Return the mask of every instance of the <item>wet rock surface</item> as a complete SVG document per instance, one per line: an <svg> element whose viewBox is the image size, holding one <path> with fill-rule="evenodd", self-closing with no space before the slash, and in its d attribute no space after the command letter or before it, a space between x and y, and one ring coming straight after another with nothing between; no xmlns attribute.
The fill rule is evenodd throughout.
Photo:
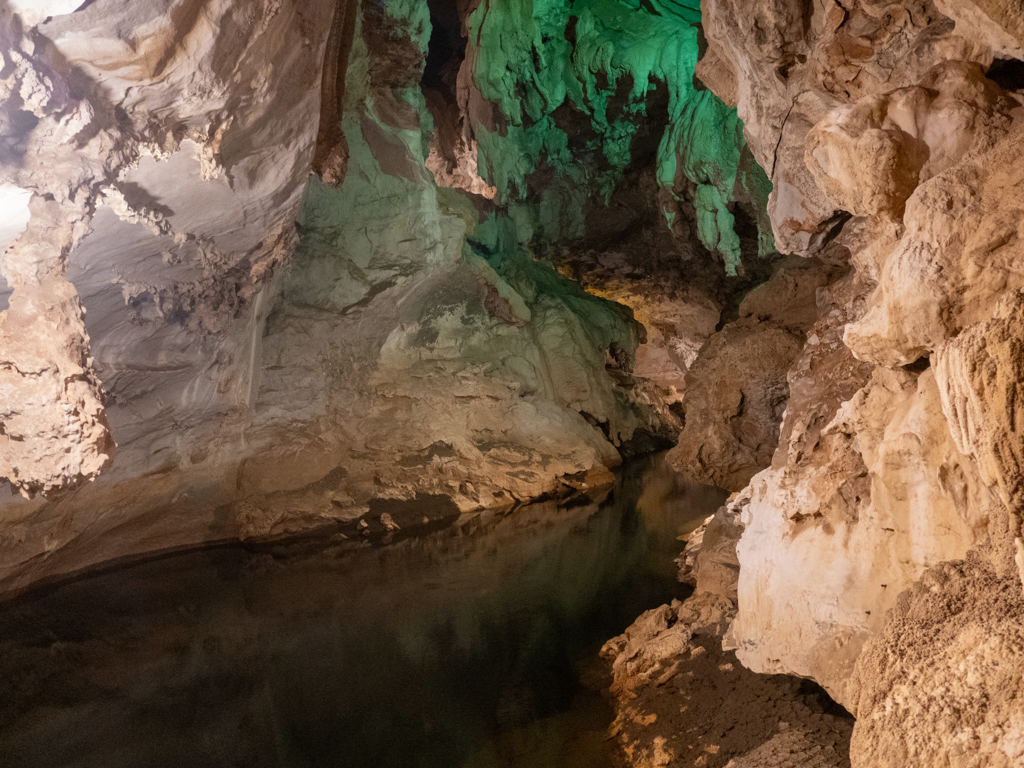
<svg viewBox="0 0 1024 768"><path fill-rule="evenodd" d="M736 544L743 530L739 513L746 500L741 496L723 507L690 534L680 564L679 579L697 585L694 594L683 602L676 601L644 613L624 634L606 643L601 653L611 664L617 716L611 730L630 766L723 766L756 768L835 767L850 765L850 739L854 719L813 682L781 675L751 673L727 647L729 627L736 614L736 584L738 573Z"/></svg>
<svg viewBox="0 0 1024 768"><path fill-rule="evenodd" d="M606 730L614 715L599 690L608 683L588 665L605 638L626 626L637 613L689 591L675 581L670 559L679 529L721 503L723 493L682 479L658 461L641 460L626 467L614 485L564 500L454 516L430 500L377 507L360 522L326 535L309 535L273 544L235 544L144 560L38 588L0 607L0 764L14 768L73 766L357 765L450 768L454 766L612 766Z"/></svg>

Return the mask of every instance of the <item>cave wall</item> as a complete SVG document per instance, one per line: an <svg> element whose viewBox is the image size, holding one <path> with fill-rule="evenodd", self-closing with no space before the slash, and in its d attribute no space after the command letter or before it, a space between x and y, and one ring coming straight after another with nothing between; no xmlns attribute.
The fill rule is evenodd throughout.
<svg viewBox="0 0 1024 768"><path fill-rule="evenodd" d="M765 258L775 251L765 207L771 185L745 143L737 112L694 78L699 48L700 2L619 3L614 0L583 0L570 4L555 0L527 4L511 0L482 0L466 19L468 46L459 92L470 140L478 146L479 173L495 188L499 201L523 201L528 194L527 176L543 163L567 183L551 187L542 202L548 207L562 195L573 227L572 211L582 212L586 198L597 194L608 200L636 152L636 137L645 122L666 120L655 159L660 203L669 226L684 240L692 235L723 260L728 275L742 271L741 242L733 212L739 202L757 222L758 255ZM649 113L652 91L659 88L666 92L665 117ZM582 121L590 131L582 135L578 128Z"/></svg>
<svg viewBox="0 0 1024 768"><path fill-rule="evenodd" d="M114 558L224 538L274 536L367 514L371 499L445 495L463 512L604 482L622 458L678 431L681 393L687 417L673 463L738 493L729 508L740 517L738 611L726 641L750 669L812 677L858 717L853 758L858 765L1010 765L1024 754L1012 674L1021 665L1018 620L1024 613L1019 400L1024 278L1020 269L1021 11L1007 0L814 3L792 0L618 3L606 0L459 3L446 28L453 55L430 64L431 5L413 0L378 3L199 0L58 2L0 0L0 238L0 475L10 480L0 499L0 590Z"/></svg>
<svg viewBox="0 0 1024 768"><path fill-rule="evenodd" d="M1019 9L1009 3L802 3L783 0L746 4L712 0L702 6L710 54L732 71L717 88L735 96L748 144L774 184L768 209L780 250L848 259L855 272L819 294L819 316L788 376L790 396L772 466L755 476L739 498L745 530L739 542L739 612L728 639L743 663L760 672L786 672L816 679L858 718L853 740L853 765L1011 765L1020 759L1019 684L996 686L1006 668L1021 669L1013 618L1021 615L1019 460L1022 440L1016 417L1020 289L1019 208L1021 100L1008 58L1019 56Z"/></svg>
<svg viewBox="0 0 1024 768"><path fill-rule="evenodd" d="M144 2L127 4L100 0L92 3L4 3L0 13L3 47L3 179L26 202L32 216L5 244L2 267L11 307L0 316L0 348L2 354L0 471L13 485L3 491L1 580L10 585L125 554L222 537L225 530L218 510L234 494L235 470L259 376L259 344L274 282L297 242L293 222L301 202L316 134L308 118L319 109L319 73L331 3Z"/></svg>
<svg viewBox="0 0 1024 768"><path fill-rule="evenodd" d="M349 516L363 514L371 497L443 493L464 510L510 503L557 490L562 483L594 483L621 461L616 449L639 429L657 428L658 414L631 395L629 377L640 333L627 309L590 295L546 265L534 263L515 221L480 197L472 198L437 185L426 167L429 145L423 134L431 119L418 81L426 50L426 4L412 3L410 9L365 7L357 23L353 60L346 86L343 128L349 156L345 179L336 189L313 177L308 185L300 223L302 241L263 336L265 367L249 439L260 445L241 470L244 524L256 532L270 533L283 515ZM281 500L279 492L302 489L338 467L343 481L319 486L306 497ZM386 35L392 40L385 54L367 44ZM407 74L401 46L418 68ZM621 383L608 374L606 366L622 370ZM397 62L405 84L388 68Z"/></svg>
<svg viewBox="0 0 1024 768"><path fill-rule="evenodd" d="M716 280L772 253L766 219L742 240L730 211L742 204L753 221L768 184L746 151L734 111L694 84L697 9L681 6L665 14L598 1L570 15L557 3L519 20L504 3L459 6L459 31L469 39L464 56L426 73L432 28L429 3L203 1L50 3L24 1L0 6L3 40L3 308L0 318L0 473L11 481L0 503L0 589L6 590L115 558L226 538L281 535L367 514L371 499L445 495L464 512L606 482L623 457L672 441L679 427L678 384L721 311ZM716 251L700 287L689 288L684 274L633 292L607 284L586 293L565 265L592 227L591 197L611 202L636 152L641 173L651 164L659 248L698 262ZM619 231L605 223L584 256L597 259L616 238L638 253L637 217L626 215ZM497 97L493 55L500 56L522 105ZM680 316L648 333L619 299L628 299L650 323L668 306ZM641 42L656 31L663 54ZM700 212L703 222L691 232L683 222ZM508 24L532 32L509 37ZM548 72L563 55L571 66Z"/></svg>

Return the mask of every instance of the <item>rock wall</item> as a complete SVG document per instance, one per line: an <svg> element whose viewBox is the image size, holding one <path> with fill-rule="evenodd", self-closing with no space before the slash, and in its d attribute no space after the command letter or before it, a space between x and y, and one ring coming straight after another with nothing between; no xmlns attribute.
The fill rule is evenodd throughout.
<svg viewBox="0 0 1024 768"><path fill-rule="evenodd" d="M675 463L739 493L737 611L728 638L750 669L813 677L857 716L854 764L969 765L1009 765L1020 759L1013 624L1024 571L1022 439L1017 417L1024 301L1021 243L1022 39L1021 10L1005 0L667 2L485 0L456 4L448 60L430 63L430 7L416 0L377 3L202 0L57 2L0 0L0 237L0 473L11 485L0 500L0 590L137 552L239 536L271 536L365 515L374 500L443 495L464 511L603 482L623 457L671 436L686 415ZM656 204L659 237L644 235ZM941 690L949 701L940 713L928 703ZM734 302L764 272L773 278ZM621 201L644 196L641 214Z"/></svg>
<svg viewBox="0 0 1024 768"><path fill-rule="evenodd" d="M718 318L717 282L748 255L771 251L766 231L735 234L729 207L735 197L753 213L766 185L743 146L734 112L693 86L697 11L660 23L647 8L627 12L603 1L555 20L565 29L586 17L574 47L595 66L562 71L537 118L548 128L540 149L495 91L487 56L499 54L500 30L485 25L483 6L461 5L459 24L478 41L437 69L427 61L432 28L428 4L238 0L61 3L21 0L0 6L3 45L0 183L4 245L0 298L0 473L11 481L0 500L0 591L118 557L226 538L285 534L366 514L372 500L444 495L465 511L606 482L623 457L672 441L679 428L673 385ZM721 260L696 285L661 294L642 286L630 294L653 330L648 336L616 289L595 296L556 271L557 255L587 235L589 224L576 205L616 186L639 145L646 164L691 162L692 168L657 183L678 211L704 199L705 223L691 234L677 219L671 232L658 205L664 259L718 248ZM667 140L667 116L641 121L647 102L666 109L669 82L675 107L700 102L710 118L672 116L676 130L724 115L731 121L703 166L683 135ZM636 34L659 25L665 60L651 71L663 82L622 99L614 80L645 66ZM532 82L535 66L529 40L506 53L519 62L509 76ZM558 107L562 87L586 108L583 120ZM621 38L635 44L626 59L608 58L608 45ZM663 307L679 315L678 322L652 327ZM606 105L618 98L619 118L609 121Z"/></svg>
<svg viewBox="0 0 1024 768"><path fill-rule="evenodd" d="M234 492L235 468L258 378L260 341L275 278L296 243L293 221L301 200L317 133L307 117L319 109L319 74L331 3L252 2L242 8L228 1L123 3L100 0L87 4L22 2L0 9L0 34L4 39L1 177L32 215L5 247L2 270L11 293L0 323L2 357L0 471L28 500L3 492L0 581L8 586L128 553L224 536L216 511Z"/></svg>
<svg viewBox="0 0 1024 768"><path fill-rule="evenodd" d="M734 491L741 490L757 472L768 466L778 443L779 427L790 394L786 374L797 357L818 312L817 295L843 267L813 259L792 258L777 265L773 277L745 295L738 307L739 318L727 324L703 345L686 377L685 426L678 443L669 456L670 463L682 472L690 473L711 484Z"/></svg>
<svg viewBox="0 0 1024 768"><path fill-rule="evenodd" d="M459 76L459 103L468 119L464 126L467 141L479 146L479 170L501 201L529 201L529 176L545 167L561 180L539 197L543 207L534 213L549 228L556 218L563 233L583 224L578 220L588 197L610 198L625 169L635 161L637 140L651 124L659 128L655 163L662 215L683 242L695 239L720 258L729 276L744 272L743 246L735 212L739 206L755 223L756 252L763 258L775 253L765 208L770 185L745 143L735 110L693 79L698 55L699 1L624 4L613 0L584 0L572 4L551 0L525 4L512 0L481 0L464 20L468 39L467 58ZM667 126L659 113L667 112Z"/></svg>
<svg viewBox="0 0 1024 768"><path fill-rule="evenodd" d="M680 579L696 586L690 598L647 611L619 636L607 642L600 654L610 661L617 716L611 729L630 765L640 767L697 765L712 768L844 768L850 766L849 745L853 721L819 689L791 676L755 674L739 664L732 650L723 648L722 636L736 612L738 565L736 543L743 531L739 515L750 498L741 493L690 535L680 561Z"/></svg>
<svg viewBox="0 0 1024 768"><path fill-rule="evenodd" d="M706 81L725 99L735 99L748 144L774 184L768 208L777 242L782 251L850 262L855 272L818 291L818 317L788 375L790 394L773 463L749 483L739 544L738 613L729 636L742 663L757 671L795 674L816 679L857 717L851 754L854 765L1015 765L1020 759L1018 686L999 676L1020 668L1010 626L1021 592L1019 461L1023 446L1014 405L1021 376L1015 338L1020 335L1020 177L1021 85L1003 59L1020 56L1019 9L1007 3L802 3L768 0L750 7L714 0L702 5L709 63L698 68L720 72Z"/></svg>
<svg viewBox="0 0 1024 768"><path fill-rule="evenodd" d="M437 187L427 168L422 129L428 113L415 76L405 85L386 70L403 53L422 64L425 40L416 38L416 15L392 17L367 5L357 24L354 57L365 67L349 69L343 127L349 155L346 179L336 188L311 179L301 217L302 243L262 339L265 367L249 439L261 447L245 462L239 478L245 497L238 510L245 532L268 533L304 524L302 516L329 519L361 515L372 497L412 498L417 493L449 495L462 510L505 504L555 490L562 484L593 483L621 461L614 446L631 439L638 427L651 428L658 416L630 395L630 374L640 332L626 309L587 294L546 265L536 264L520 241L513 222L485 201ZM389 33L394 38L387 53L369 47L369 41ZM623 372L622 385L609 375L606 366Z"/></svg>

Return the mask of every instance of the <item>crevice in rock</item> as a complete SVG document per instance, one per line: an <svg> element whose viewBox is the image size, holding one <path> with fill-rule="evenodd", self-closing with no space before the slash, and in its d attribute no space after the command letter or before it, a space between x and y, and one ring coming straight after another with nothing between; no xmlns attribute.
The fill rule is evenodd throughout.
<svg viewBox="0 0 1024 768"><path fill-rule="evenodd" d="M442 91L450 103L455 104L458 71L465 59L468 39L463 33L463 26L456 0L428 0L431 28L426 61L421 82L422 88Z"/></svg>
<svg viewBox="0 0 1024 768"><path fill-rule="evenodd" d="M907 365L901 366L903 370L913 374L921 374L928 370L931 366L931 360L929 355L923 355L913 362Z"/></svg>
<svg viewBox="0 0 1024 768"><path fill-rule="evenodd" d="M345 83L353 43L360 0L335 0L335 6L323 60L321 80L321 96L319 124L312 167L312 171L320 176L323 181L334 186L340 185L344 177L348 160L348 147L341 125L344 105Z"/></svg>
<svg viewBox="0 0 1024 768"><path fill-rule="evenodd" d="M1018 59L1002 58L996 58L985 74L987 78L1006 90L1017 92L1024 90L1024 62Z"/></svg>

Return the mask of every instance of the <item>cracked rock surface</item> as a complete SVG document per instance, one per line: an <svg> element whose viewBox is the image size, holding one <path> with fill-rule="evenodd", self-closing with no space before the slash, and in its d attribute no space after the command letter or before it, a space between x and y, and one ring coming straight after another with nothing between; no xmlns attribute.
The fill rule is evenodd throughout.
<svg viewBox="0 0 1024 768"><path fill-rule="evenodd" d="M708 81L737 103L748 143L774 183L769 212L781 251L849 261L854 271L817 293L818 316L788 374L790 395L771 466L753 477L746 490L738 552L738 612L728 636L740 661L754 670L813 678L857 717L851 748L852 765L1010 765L1019 760L1014 726L1022 711L1013 684L986 705L966 703L967 692L988 685L978 638L991 635L991 657L1012 670L1021 667L1001 624L1021 593L1019 463L1022 435L1011 412L1021 378L1014 339L1019 329L1018 231L1024 218L1016 200L1020 163L1010 159L1020 134L1022 82L1001 74L1019 54L1019 8L1009 3L798 3L770 0L741 12L735 4L716 0L702 6L710 57L727 63L731 76ZM1006 604L992 605L994 594L1007 594Z"/></svg>

